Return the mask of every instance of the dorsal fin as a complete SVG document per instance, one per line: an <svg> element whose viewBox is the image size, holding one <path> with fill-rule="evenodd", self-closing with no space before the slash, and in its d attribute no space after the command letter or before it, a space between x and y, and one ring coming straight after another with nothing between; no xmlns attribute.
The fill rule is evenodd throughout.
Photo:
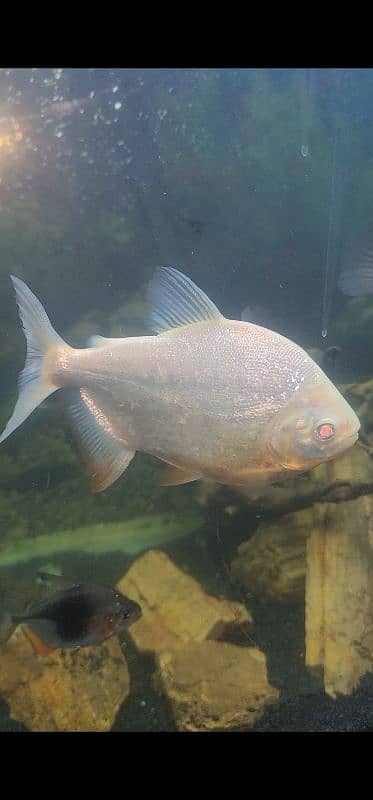
<svg viewBox="0 0 373 800"><path fill-rule="evenodd" d="M152 333L159 333L177 327L208 320L223 320L224 318L209 297L188 278L175 268L162 267L157 269L149 285L148 296L149 310L148 327Z"/></svg>
<svg viewBox="0 0 373 800"><path fill-rule="evenodd" d="M79 586L79 582L71 579L64 576L52 574L41 570L39 570L37 574L38 579L41 585L47 589L51 589L55 592L57 591L68 590Z"/></svg>

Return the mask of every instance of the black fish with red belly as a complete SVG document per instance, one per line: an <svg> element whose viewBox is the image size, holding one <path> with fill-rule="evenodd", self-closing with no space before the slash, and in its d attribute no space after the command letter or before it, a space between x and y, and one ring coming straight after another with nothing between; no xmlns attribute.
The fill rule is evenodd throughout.
<svg viewBox="0 0 373 800"><path fill-rule="evenodd" d="M56 649L66 649L98 645L113 635L120 633L141 617L141 609L139 605L112 588L93 584L75 583L66 579L44 573L39 573L41 578L55 590L28 613L11 617L13 626L22 625L37 654L46 655Z"/></svg>

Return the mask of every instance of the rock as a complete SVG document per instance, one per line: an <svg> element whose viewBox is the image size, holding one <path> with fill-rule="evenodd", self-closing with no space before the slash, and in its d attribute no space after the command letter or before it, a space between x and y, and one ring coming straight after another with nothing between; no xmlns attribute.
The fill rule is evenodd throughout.
<svg viewBox="0 0 373 800"><path fill-rule="evenodd" d="M119 642L114 636L101 646L84 648L77 652L57 650L46 659L36 656L30 643L19 626L7 643L0 648L0 693L9 705L11 717L20 722L30 731L109 731L113 725L117 712L129 693L130 681L127 665Z"/></svg>
<svg viewBox="0 0 373 800"><path fill-rule="evenodd" d="M244 605L216 598L207 594L193 578L180 570L164 552L150 551L137 559L117 585L117 589L140 603L142 608L142 618L132 625L129 632L139 651L154 651L157 667L153 678L159 691L165 694L172 708L177 728L192 731L251 726L267 703L276 699L279 692L268 684L265 656L255 647L239 646L221 640L249 624L251 618Z"/></svg>
<svg viewBox="0 0 373 800"><path fill-rule="evenodd" d="M238 547L238 553L231 565L232 578L236 580L250 595L279 602L298 602L304 599L305 578L306 570L306 541L312 530L312 511L308 508L282 517L276 522L265 522L261 523L251 538Z"/></svg>
<svg viewBox="0 0 373 800"><path fill-rule="evenodd" d="M268 683L265 656L256 648L240 647L222 642L204 641L202 642L191 642L173 652L162 652L158 658L157 684L166 694L171 704L178 729L185 731L208 731L233 728L251 727L261 715L266 705L276 700L279 692Z"/></svg>
<svg viewBox="0 0 373 800"><path fill-rule="evenodd" d="M117 584L118 590L135 601L139 602L142 608L142 618L131 626L129 633L140 652L149 650L159 652L176 649L191 641L201 641L208 638L221 638L227 629L231 632L232 625L244 625L251 621L249 613L242 604L216 598L205 593L196 580L178 569L168 556L161 551L151 550L136 560L122 579Z"/></svg>

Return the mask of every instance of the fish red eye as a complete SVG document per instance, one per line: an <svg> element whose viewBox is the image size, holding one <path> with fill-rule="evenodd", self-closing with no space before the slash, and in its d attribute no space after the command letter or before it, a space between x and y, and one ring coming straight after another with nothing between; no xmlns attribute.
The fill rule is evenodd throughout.
<svg viewBox="0 0 373 800"><path fill-rule="evenodd" d="M333 423L328 421L320 423L316 430L316 437L321 441L327 441L334 437L336 431L335 427Z"/></svg>

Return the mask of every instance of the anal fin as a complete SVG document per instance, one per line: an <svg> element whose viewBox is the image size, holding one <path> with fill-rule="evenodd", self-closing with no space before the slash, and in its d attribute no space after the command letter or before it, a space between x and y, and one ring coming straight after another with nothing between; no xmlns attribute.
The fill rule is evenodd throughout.
<svg viewBox="0 0 373 800"><path fill-rule="evenodd" d="M196 474L170 464L168 467L161 471L158 478L158 482L160 486L169 486L185 484L191 482L201 479L201 474Z"/></svg>
<svg viewBox="0 0 373 800"><path fill-rule="evenodd" d="M95 394L85 389L70 390L68 402L69 415L91 478L91 488L93 492L103 491L118 479L128 466L135 454L134 450L128 449L126 443L117 433L99 398L96 399Z"/></svg>
<svg viewBox="0 0 373 800"><path fill-rule="evenodd" d="M22 629L24 633L30 642L34 650L35 654L42 657L46 657L52 653L56 648L50 646L42 640L26 625L22 625Z"/></svg>

